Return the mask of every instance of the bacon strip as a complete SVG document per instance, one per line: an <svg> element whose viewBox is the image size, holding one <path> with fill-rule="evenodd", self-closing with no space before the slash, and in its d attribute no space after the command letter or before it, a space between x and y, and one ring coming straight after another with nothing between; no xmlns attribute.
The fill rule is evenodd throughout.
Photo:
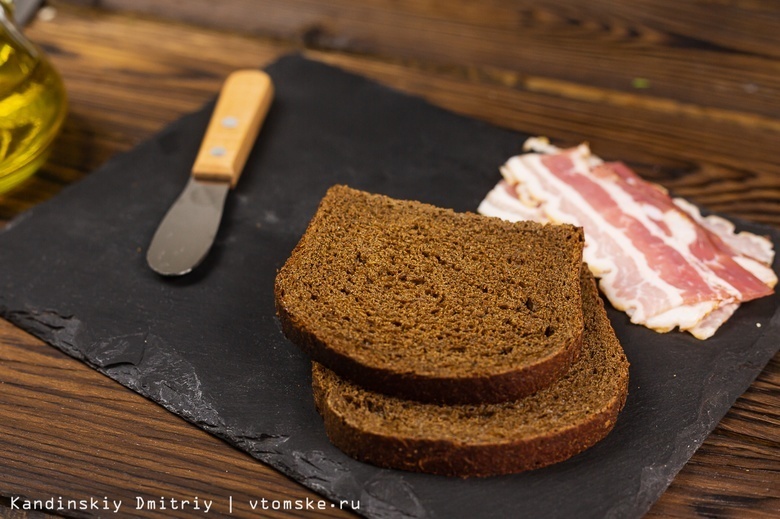
<svg viewBox="0 0 780 519"><path fill-rule="evenodd" d="M489 193L478 209L480 213L512 220L531 219L543 222L570 223L584 227L586 237L584 258L600 281L600 288L615 307L626 312L634 322L662 332L678 327L701 339L709 338L733 313L740 303L771 294L778 278L769 266L775 257L771 242L765 238L744 232L736 234L731 223L719 217L703 217L695 206L681 199L672 200L664 189L643 180L621 162L601 162L585 145L561 151L542 139L530 139L525 145L536 152L510 158L502 169L503 180Z"/></svg>

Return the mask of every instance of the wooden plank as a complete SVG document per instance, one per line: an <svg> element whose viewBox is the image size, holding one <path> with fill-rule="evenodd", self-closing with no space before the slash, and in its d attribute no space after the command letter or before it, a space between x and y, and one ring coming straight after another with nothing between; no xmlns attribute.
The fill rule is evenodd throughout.
<svg viewBox="0 0 780 519"><path fill-rule="evenodd" d="M525 74L543 76L627 92L642 84L652 95L708 106L774 116L780 115L780 106L772 100L780 85L780 9L772 0L689 2L670 0L645 0L633 2L553 0L542 3L531 0L369 0L248 0L165 2L150 0L68 0L72 2L96 4L106 9L137 12L233 31L239 31L300 42L308 48L393 58L420 59L442 64L501 67Z"/></svg>
<svg viewBox="0 0 780 519"><path fill-rule="evenodd" d="M229 515L232 496L232 515L236 517L259 517L260 509L254 510L249 503L263 498L305 507L307 499L318 503L322 498L241 452L71 358L35 339L0 319L0 384L3 396L0 402L0 490L5 498L0 504L16 515L10 500L13 496L46 501L55 498L55 515L74 515L56 510L60 505L58 498L80 500L96 498L102 508L104 496L113 510L113 501L120 501L124 517L160 517L160 509L149 509L147 501L154 501L158 507L161 495L168 500L165 517L193 517L194 498L198 496L202 510L208 500L213 501L210 514ZM350 517L354 515L327 503L325 510L316 512L324 517ZM170 498L190 501L189 508L171 509ZM76 513L115 515L112 511L77 509ZM263 517L291 517L287 512L267 510Z"/></svg>
<svg viewBox="0 0 780 519"><path fill-rule="evenodd" d="M413 63L371 61L359 56L337 53L311 52L317 59L366 75L386 84L423 97L448 109L527 133L550 136L570 144L588 141L596 153L608 159L629 161L644 177L662 184L676 194L710 209L774 225L780 225L780 205L777 200L780 189L780 166L775 159L774 144L780 136L780 120L758 117L732 118L716 111L698 109L692 105L533 77L521 78L510 72L471 73L473 69L441 70Z"/></svg>
<svg viewBox="0 0 780 519"><path fill-rule="evenodd" d="M40 172L15 191L0 195L0 224L54 195L67 185L81 178L117 153L131 148L183 114L197 109L215 96L226 76L235 69L261 67L292 48L287 44L227 34L203 34L195 28L177 27L176 38L166 38L172 31L168 25L104 15L85 9L69 10L63 6L52 21L38 21L26 29L27 35L42 47L63 77L69 98L69 111L61 134L54 144L50 159Z"/></svg>
<svg viewBox="0 0 780 519"><path fill-rule="evenodd" d="M442 66L427 62L375 59L343 53L311 51L313 57L368 76L405 91L424 96L435 104L503 126L534 134L542 134L571 143L588 140L603 157L631 162L644 176L664 184L675 193L713 210L780 226L780 166L775 159L774 146L780 136L780 118L717 109L653 96L645 92L624 92L488 67ZM261 65L295 46L230 34L213 33L208 37L179 26L187 37L163 37L174 30L164 24L130 18L120 31L94 20L112 18L89 11L69 13L63 8L62 22L40 23L30 28L30 34L47 50L64 77L71 96L71 111L52 161L28 188L0 199L0 219L7 219L35 203L30 191L51 193L79 176L78 169L89 171L120 149L126 149L181 113L192 110L211 97L226 74L235 68ZM88 65L94 60L102 64L98 71ZM593 125L594 119L604 120L604 124ZM56 26L59 32L44 29Z"/></svg>

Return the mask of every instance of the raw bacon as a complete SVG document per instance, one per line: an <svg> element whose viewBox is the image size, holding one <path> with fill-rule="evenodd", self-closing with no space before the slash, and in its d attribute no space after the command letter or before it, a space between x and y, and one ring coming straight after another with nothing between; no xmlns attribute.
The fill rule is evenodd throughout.
<svg viewBox="0 0 780 519"><path fill-rule="evenodd" d="M732 222L716 216L703 217L697 207L682 199L672 199L662 187L644 181L621 162L605 162L591 154L586 144L565 151L554 147L546 139L536 138L526 142L526 149L533 152L510 158L501 170L504 178L485 198L478 208L479 213L511 220L530 219L543 222L570 223L584 227L586 237L584 259L597 277L602 291L615 307L626 312L633 322L664 332L677 328L688 331L701 340L708 338L734 313L740 303L771 294L778 278L770 267L775 255L769 239L745 232L735 233Z"/></svg>

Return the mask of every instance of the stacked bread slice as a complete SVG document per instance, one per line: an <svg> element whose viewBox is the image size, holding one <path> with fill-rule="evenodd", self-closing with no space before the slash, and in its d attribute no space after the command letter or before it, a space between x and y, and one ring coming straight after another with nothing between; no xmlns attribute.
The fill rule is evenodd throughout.
<svg viewBox="0 0 780 519"><path fill-rule="evenodd" d="M592 277L582 265L583 233L577 226L516 223L358 191L344 186L335 186L328 191L300 242L277 275L275 286L276 307L285 335L311 356L315 405L324 419L326 432L335 445L355 458L385 467L464 477L503 474L544 466L570 457L597 442L611 430L627 394L628 363L607 318Z"/></svg>

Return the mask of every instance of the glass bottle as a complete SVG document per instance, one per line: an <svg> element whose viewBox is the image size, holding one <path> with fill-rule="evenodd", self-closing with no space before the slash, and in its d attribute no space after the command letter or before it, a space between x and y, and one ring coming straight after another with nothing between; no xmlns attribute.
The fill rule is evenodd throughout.
<svg viewBox="0 0 780 519"><path fill-rule="evenodd" d="M0 193L7 191L34 173L45 161L51 146L63 122L67 108L66 94L60 77L39 48L32 44L15 25L12 18L12 1L0 0Z"/></svg>

